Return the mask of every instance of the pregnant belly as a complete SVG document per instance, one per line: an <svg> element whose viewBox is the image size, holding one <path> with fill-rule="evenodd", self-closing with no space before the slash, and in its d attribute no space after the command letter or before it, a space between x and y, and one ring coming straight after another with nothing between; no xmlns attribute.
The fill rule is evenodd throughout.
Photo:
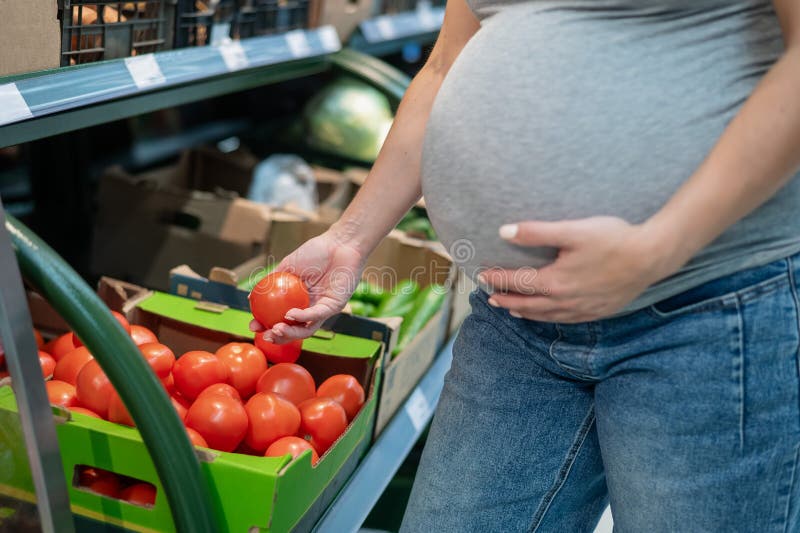
<svg viewBox="0 0 800 533"><path fill-rule="evenodd" d="M496 233L502 224L524 220L564 220L599 215L619 216L633 223L642 222L659 209L702 161L743 99L750 93L759 76L741 77L741 71L758 58L741 57L741 45L725 50L733 44L722 38L693 45L690 61L678 42L667 47L652 37L653 27L639 29L539 12L526 4L505 10L489 19L464 49L440 89L428 123L422 165L423 191L433 226L456 260L466 268L540 266L554 259L554 249L525 249L502 242ZM697 34L670 36L697 41Z"/></svg>

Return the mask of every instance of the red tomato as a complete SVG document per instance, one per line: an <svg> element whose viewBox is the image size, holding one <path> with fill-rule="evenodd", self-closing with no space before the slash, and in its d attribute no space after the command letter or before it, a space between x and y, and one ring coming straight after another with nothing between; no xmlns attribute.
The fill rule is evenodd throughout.
<svg viewBox="0 0 800 533"><path fill-rule="evenodd" d="M45 343L43 338L40 332L35 328L33 330L37 346L40 350L41 350Z"/></svg>
<svg viewBox="0 0 800 533"><path fill-rule="evenodd" d="M248 426L248 418L244 406L239 402L226 396L210 394L196 400L189 409L185 422L186 426L196 430L206 441L210 448L227 452L235 450L247 432Z"/></svg>
<svg viewBox="0 0 800 533"><path fill-rule="evenodd" d="M255 456L262 456L264 452L259 452L255 450L248 446L246 440L243 440L238 447L234 451L234 453L250 455Z"/></svg>
<svg viewBox="0 0 800 533"><path fill-rule="evenodd" d="M75 350L75 348L72 342L72 333L66 333L50 341L43 346L42 350L48 353L58 362L67 354Z"/></svg>
<svg viewBox="0 0 800 533"><path fill-rule="evenodd" d="M118 498L120 491L120 481L117 475L106 471L106 474L101 476L96 480L87 486L91 490L102 495L113 498Z"/></svg>
<svg viewBox="0 0 800 533"><path fill-rule="evenodd" d="M264 355L261 350L249 343L229 343L218 349L215 356L227 366L230 374L230 383L238 391L242 398L247 398L253 394L259 377L267 370L267 363Z"/></svg>
<svg viewBox="0 0 800 533"><path fill-rule="evenodd" d="M345 410L340 404L329 398L314 398L304 402L298 406L301 414L301 423L299 435L311 439L316 450L322 455L334 443L345 430L348 422Z"/></svg>
<svg viewBox="0 0 800 533"><path fill-rule="evenodd" d="M110 311L114 317L120 324L122 326L126 333L131 334L131 327L128 321L122 314L115 311ZM71 339L73 344L75 348L83 346L83 344L77 335L73 331Z"/></svg>
<svg viewBox="0 0 800 533"><path fill-rule="evenodd" d="M190 404L184 400L180 400L170 395L171 402L178 415L179 419L183 422L185 420Z"/></svg>
<svg viewBox="0 0 800 533"><path fill-rule="evenodd" d="M109 402L114 392L114 388L107 376L101 368L99 363L95 360L91 360L83 367L78 375L76 385L77 398L80 404L92 410L104 418L108 419Z"/></svg>
<svg viewBox="0 0 800 533"><path fill-rule="evenodd" d="M52 405L56 405L67 408L75 407L78 402L75 388L72 384L62 381L53 379L46 382L45 385L48 396L49 403Z"/></svg>
<svg viewBox="0 0 800 533"><path fill-rule="evenodd" d="M53 379L63 381L75 385L79 373L85 364L94 359L86 347L81 347L72 350L72 351L58 360L53 373Z"/></svg>
<svg viewBox="0 0 800 533"><path fill-rule="evenodd" d="M69 411L73 413L77 413L81 414L98 419L103 419L99 415L88 409L82 407L74 406L73 407L69 407Z"/></svg>
<svg viewBox="0 0 800 533"><path fill-rule="evenodd" d="M279 457L290 454L294 460L306 450L311 450L311 461L312 465L316 465L319 460L319 457L316 451L308 441L295 436L287 436L279 439L269 446L264 455L272 457Z"/></svg>
<svg viewBox="0 0 800 533"><path fill-rule="evenodd" d="M174 376L170 373L167 377L161 380L162 384L167 392L167 394L171 396L175 394L176 392L174 384Z"/></svg>
<svg viewBox="0 0 800 533"><path fill-rule="evenodd" d="M110 397L108 404L107 417L109 421L120 424L135 427L135 424L130 414L119 395L116 391L112 391Z"/></svg>
<svg viewBox="0 0 800 533"><path fill-rule="evenodd" d="M293 308L306 309L309 304L309 294L302 280L294 274L287 272L272 272L258 282L249 295L249 302L254 318L266 328L272 328L276 323L285 322L291 324L296 323L285 318L286 313Z"/></svg>
<svg viewBox="0 0 800 533"><path fill-rule="evenodd" d="M52 376L56 366L56 360L47 353L41 350L39 350L38 354L43 376L45 379Z"/></svg>
<svg viewBox="0 0 800 533"><path fill-rule="evenodd" d="M172 371L176 390L186 398L193 400L207 387L216 383L224 383L228 382L229 375L227 367L213 354L205 351L190 351L181 356L175 363Z"/></svg>
<svg viewBox="0 0 800 533"><path fill-rule="evenodd" d="M155 343L159 342L155 334L149 329L143 326L138 325L130 325L130 335L132 339L136 345L140 345L153 342Z"/></svg>
<svg viewBox="0 0 800 533"><path fill-rule="evenodd" d="M254 342L257 348L263 352L269 362L274 364L283 363L292 363L296 362L300 355L302 350L302 340L300 339L284 344L280 344L270 343L264 340L262 334L256 334Z"/></svg>
<svg viewBox="0 0 800 533"><path fill-rule="evenodd" d="M338 374L329 378L320 385L316 394L317 397L328 397L334 400L344 408L347 415L348 421L351 421L356 415L365 401L365 393L363 388L355 377L345 374Z"/></svg>
<svg viewBox="0 0 800 533"><path fill-rule="evenodd" d="M186 429L190 442L195 446L209 447L206 441L198 432L191 428L186 427Z"/></svg>
<svg viewBox="0 0 800 533"><path fill-rule="evenodd" d="M10 374L9 372L4 370L0 370L0 379L2 379L6 378L10 376Z"/></svg>
<svg viewBox="0 0 800 533"><path fill-rule="evenodd" d="M128 502L146 506L151 506L155 504L156 494L156 489L152 484L143 482L132 485L121 491L119 498Z"/></svg>
<svg viewBox="0 0 800 533"><path fill-rule="evenodd" d="M280 363L269 368L259 379L257 383L257 392L271 392L281 395L296 405L315 396L315 384L313 378L307 370L299 365L291 363Z"/></svg>
<svg viewBox="0 0 800 533"><path fill-rule="evenodd" d="M157 343L148 343L140 344L139 349L153 370L160 379L165 379L169 376L175 361L174 353L165 344Z"/></svg>
<svg viewBox="0 0 800 533"><path fill-rule="evenodd" d="M300 426L300 413L295 405L283 398L274 394L266 393L257 393L244 405L248 416L249 424L245 440L248 446L256 452L262 453L274 442L282 437L293 435L297 432Z"/></svg>
<svg viewBox="0 0 800 533"><path fill-rule="evenodd" d="M231 385L224 383L217 383L212 385L211 385L202 391L198 396L198 398L207 395L220 394L231 398L242 403L242 399L238 391Z"/></svg>

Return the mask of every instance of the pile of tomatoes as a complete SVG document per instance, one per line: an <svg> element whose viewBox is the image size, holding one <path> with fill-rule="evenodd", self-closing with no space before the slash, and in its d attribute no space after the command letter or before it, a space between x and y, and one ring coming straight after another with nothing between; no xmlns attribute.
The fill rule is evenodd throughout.
<svg viewBox="0 0 800 533"><path fill-rule="evenodd" d="M364 389L356 378L347 374L334 375L317 386L311 374L302 366L295 363L301 352L301 341L281 346L264 342L258 334L255 343L233 342L220 347L215 353L204 351L189 351L178 357L146 327L130 324L120 313L112 313L130 336L166 391L193 444L221 451L264 456L283 456L289 454L295 459L308 449L314 465L345 430L366 401ZM42 370L50 403L82 414L134 427L132 417L99 364L76 335L67 332L45 344L37 331ZM100 493L124 499L129 492L147 503L154 501L155 488L139 480L124 481L123 477L96 468L86 467L90 473L81 476L82 486Z"/></svg>

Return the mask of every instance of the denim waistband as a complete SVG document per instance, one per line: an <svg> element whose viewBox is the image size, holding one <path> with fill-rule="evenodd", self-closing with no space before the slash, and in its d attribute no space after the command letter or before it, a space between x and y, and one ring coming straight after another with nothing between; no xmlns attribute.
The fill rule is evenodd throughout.
<svg viewBox="0 0 800 533"><path fill-rule="evenodd" d="M800 265L800 253L790 257L777 260L764 265L744 270L707 282L683 292L660 301L652 305L660 311L667 312L695 303L723 296L727 294L733 293L784 274L788 275L791 263Z"/></svg>

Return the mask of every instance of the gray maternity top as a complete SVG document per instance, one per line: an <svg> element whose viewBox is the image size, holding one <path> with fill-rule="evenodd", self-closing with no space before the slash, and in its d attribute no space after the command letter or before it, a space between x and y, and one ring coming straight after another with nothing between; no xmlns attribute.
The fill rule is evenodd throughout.
<svg viewBox="0 0 800 533"><path fill-rule="evenodd" d="M461 52L442 85L428 122L423 155L423 194L436 231L458 263L473 276L479 267L539 267L554 259L554 249L516 247L502 241L496 233L501 224L524 220L559 220L611 214L637 224L660 209L703 160L737 111L784 49L778 21L770 0L469 0L482 26ZM625 310L637 309L715 278L800 252L800 179L797 175L768 202L724 232L677 273L651 287Z"/></svg>

